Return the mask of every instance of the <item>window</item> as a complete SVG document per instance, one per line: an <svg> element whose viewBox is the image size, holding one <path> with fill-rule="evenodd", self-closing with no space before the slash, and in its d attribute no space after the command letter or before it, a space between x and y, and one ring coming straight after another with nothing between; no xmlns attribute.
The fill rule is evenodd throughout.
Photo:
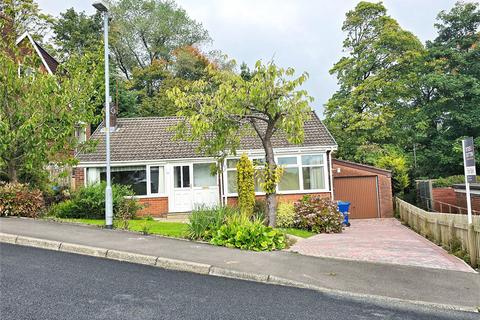
<svg viewBox="0 0 480 320"><path fill-rule="evenodd" d="M164 167L162 166L151 166L150 169L150 193L153 194L161 194L165 193L165 184Z"/></svg>
<svg viewBox="0 0 480 320"><path fill-rule="evenodd" d="M190 188L190 166L186 165L184 166L175 166L174 169L174 187L177 188Z"/></svg>
<svg viewBox="0 0 480 320"><path fill-rule="evenodd" d="M303 185L303 189L306 190L324 189L325 187L324 165L323 162L323 155L308 155L306 156L302 156L302 165Z"/></svg>
<svg viewBox="0 0 480 320"><path fill-rule="evenodd" d="M216 175L212 175L211 168L212 164L210 163L204 163L200 164L193 164L193 181L194 187L203 187L216 186L217 182Z"/></svg>
<svg viewBox="0 0 480 320"><path fill-rule="evenodd" d="M111 167L111 179L113 183L130 186L136 195L147 195L147 187L146 166L132 167ZM105 168L101 168L100 177L101 182L106 180L106 175Z"/></svg>
<svg viewBox="0 0 480 320"><path fill-rule="evenodd" d="M299 170L297 162L297 156L293 157L280 157L277 159L277 163L284 168L284 172L278 185L278 190L281 191L300 190L300 181Z"/></svg>
<svg viewBox="0 0 480 320"><path fill-rule="evenodd" d="M278 192L290 191L288 192L315 190L323 190L326 188L324 154L318 154L316 155L294 155L280 156L276 158L276 163L284 169L283 174L278 185ZM237 173L236 169L237 159L227 159L227 189L229 194L237 193ZM259 172L264 169L265 159L258 157L252 158L255 170L255 192L264 192L261 188L261 182Z"/></svg>
<svg viewBox="0 0 480 320"><path fill-rule="evenodd" d="M264 169L266 161L264 157L259 157L261 158L253 158L251 159L254 167L254 188L255 192L263 192L261 185L264 181L263 176Z"/></svg>
<svg viewBox="0 0 480 320"><path fill-rule="evenodd" d="M236 164L237 166L239 160L237 159L229 159L226 161L227 165L227 192L230 193L237 193L237 177Z"/></svg>

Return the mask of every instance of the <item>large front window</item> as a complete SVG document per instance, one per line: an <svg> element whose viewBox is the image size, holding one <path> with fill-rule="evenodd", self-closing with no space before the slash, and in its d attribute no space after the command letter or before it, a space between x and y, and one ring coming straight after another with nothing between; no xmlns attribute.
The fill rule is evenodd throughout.
<svg viewBox="0 0 480 320"><path fill-rule="evenodd" d="M136 195L147 195L147 183L146 170L145 166L140 166L138 167L111 167L111 180L112 184L118 184L128 186L130 186ZM100 180L105 182L106 178L106 173L104 170L100 174Z"/></svg>
<svg viewBox="0 0 480 320"><path fill-rule="evenodd" d="M118 184L131 187L134 193L139 196L152 195L160 195L165 193L165 177L164 166L157 166L153 165L151 166L133 166L111 167L111 180L112 184ZM96 168L87 168L87 185L91 185L102 181L106 181L106 170L104 167Z"/></svg>
<svg viewBox="0 0 480 320"><path fill-rule="evenodd" d="M290 193L294 192L323 191L326 189L326 175L325 154L317 154L315 155L288 155L276 157L276 163L283 168L283 174L277 188L280 193L285 192ZM237 194L237 173L236 169L237 159L227 159L227 167L226 171L227 177L227 190L229 194ZM252 157L255 170L257 172L264 169L264 158ZM262 192L260 187L259 174L255 174L255 192Z"/></svg>

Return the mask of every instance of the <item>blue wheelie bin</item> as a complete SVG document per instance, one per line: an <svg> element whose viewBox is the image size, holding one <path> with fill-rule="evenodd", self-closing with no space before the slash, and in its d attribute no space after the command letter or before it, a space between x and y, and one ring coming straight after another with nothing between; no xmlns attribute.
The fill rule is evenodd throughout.
<svg viewBox="0 0 480 320"><path fill-rule="evenodd" d="M347 226L348 227L350 226L349 219L349 208L351 203L350 202L338 201L337 203L339 211L343 214L344 219L343 224Z"/></svg>

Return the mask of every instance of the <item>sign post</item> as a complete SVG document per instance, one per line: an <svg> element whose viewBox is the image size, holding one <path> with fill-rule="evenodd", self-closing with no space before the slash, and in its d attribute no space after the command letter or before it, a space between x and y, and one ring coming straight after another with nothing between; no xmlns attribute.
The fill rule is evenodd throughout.
<svg viewBox="0 0 480 320"><path fill-rule="evenodd" d="M474 145L473 137L469 137L462 140L463 153L464 161L465 183L466 191L467 209L468 217L468 225L472 224L472 213L470 193L470 183L476 183L476 175Z"/></svg>

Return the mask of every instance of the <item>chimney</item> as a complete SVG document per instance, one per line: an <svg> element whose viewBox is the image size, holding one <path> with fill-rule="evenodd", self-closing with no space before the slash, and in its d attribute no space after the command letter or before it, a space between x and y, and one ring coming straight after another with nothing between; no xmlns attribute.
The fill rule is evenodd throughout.
<svg viewBox="0 0 480 320"><path fill-rule="evenodd" d="M112 102L110 105L109 112L110 110L110 130L114 132L117 126L117 120L118 108L116 104Z"/></svg>

